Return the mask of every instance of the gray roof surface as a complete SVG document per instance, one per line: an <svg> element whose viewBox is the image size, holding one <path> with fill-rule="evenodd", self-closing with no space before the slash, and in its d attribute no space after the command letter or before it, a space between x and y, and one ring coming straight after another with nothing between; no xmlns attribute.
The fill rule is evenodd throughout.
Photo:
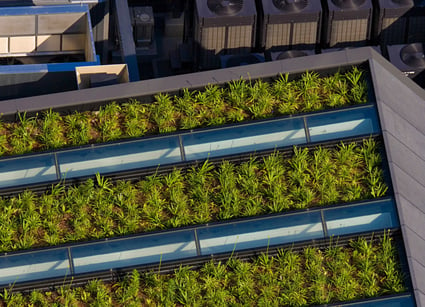
<svg viewBox="0 0 425 307"><path fill-rule="evenodd" d="M425 91L405 76L382 57L374 54L370 60L370 64L386 151L396 200L407 258L417 305L425 307Z"/></svg>

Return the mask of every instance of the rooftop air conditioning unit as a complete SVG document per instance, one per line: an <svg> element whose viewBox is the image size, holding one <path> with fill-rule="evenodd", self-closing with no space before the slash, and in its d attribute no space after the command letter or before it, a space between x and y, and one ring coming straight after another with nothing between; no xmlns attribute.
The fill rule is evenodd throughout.
<svg viewBox="0 0 425 307"><path fill-rule="evenodd" d="M413 0L378 0L375 7L374 18L374 27L373 34L377 42L379 42L381 46L396 44L402 44L407 42L408 16L409 11L413 8L414 4Z"/></svg>
<svg viewBox="0 0 425 307"><path fill-rule="evenodd" d="M220 68L220 55L233 54L246 54L250 53L255 44L255 34L257 15L255 4L255 0L196 0L195 18L194 21L195 34L194 35L196 48L195 52L199 68L205 69Z"/></svg>
<svg viewBox="0 0 425 307"><path fill-rule="evenodd" d="M324 23L325 27L325 44L330 47L359 46L365 45L370 38L372 18L372 5L371 0L327 0L328 8Z"/></svg>
<svg viewBox="0 0 425 307"><path fill-rule="evenodd" d="M414 0L414 7L409 15L409 19L407 39L407 43L425 42L425 0Z"/></svg>
<svg viewBox="0 0 425 307"><path fill-rule="evenodd" d="M422 86L424 86L425 76L425 66L424 43L413 43L411 44L406 44L387 46L388 51L389 59L392 64L399 69L407 76Z"/></svg>
<svg viewBox="0 0 425 307"><path fill-rule="evenodd" d="M267 51L281 50L287 48L314 48L316 44L320 41L320 29L322 10L320 1L316 0L262 0L262 8L263 12L262 16L261 42L262 47Z"/></svg>
<svg viewBox="0 0 425 307"><path fill-rule="evenodd" d="M131 15L130 13L132 23L134 40L137 47L148 47L152 44L154 33L154 16L152 7L146 6L142 6L140 7L130 7Z"/></svg>
<svg viewBox="0 0 425 307"><path fill-rule="evenodd" d="M288 51L278 52L272 52L270 53L270 57L271 61L281 60L293 58L307 56L316 54L314 50L286 50Z"/></svg>
<svg viewBox="0 0 425 307"><path fill-rule="evenodd" d="M221 63L221 67L224 68L241 66L259 63L265 62L265 59L263 54L259 53L252 53L254 54L236 55L225 55L220 57Z"/></svg>

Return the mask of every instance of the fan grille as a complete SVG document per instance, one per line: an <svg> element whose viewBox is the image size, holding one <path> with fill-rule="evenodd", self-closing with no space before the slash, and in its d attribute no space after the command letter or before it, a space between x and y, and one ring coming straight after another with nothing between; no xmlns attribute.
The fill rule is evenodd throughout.
<svg viewBox="0 0 425 307"><path fill-rule="evenodd" d="M299 57L306 56L308 55L304 52L299 50L290 50L280 53L276 59L277 60L281 60L286 59Z"/></svg>
<svg viewBox="0 0 425 307"><path fill-rule="evenodd" d="M217 15L223 16L234 15L238 13L243 7L243 0L208 0L207 5L210 10Z"/></svg>
<svg viewBox="0 0 425 307"><path fill-rule="evenodd" d="M280 10L286 12L299 12L306 8L308 4L308 0L273 0L273 4Z"/></svg>
<svg viewBox="0 0 425 307"><path fill-rule="evenodd" d="M358 8L364 4L366 0L332 0L332 3L338 7L340 8L347 9L353 9Z"/></svg>
<svg viewBox="0 0 425 307"><path fill-rule="evenodd" d="M421 67L425 67L425 58L423 44L421 43L415 43L407 45L400 50L400 56L402 60L406 65L417 68Z"/></svg>

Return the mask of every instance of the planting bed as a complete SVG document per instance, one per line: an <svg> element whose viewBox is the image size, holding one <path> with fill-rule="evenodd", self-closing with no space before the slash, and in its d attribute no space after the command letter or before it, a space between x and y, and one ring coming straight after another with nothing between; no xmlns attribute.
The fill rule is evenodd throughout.
<svg viewBox="0 0 425 307"><path fill-rule="evenodd" d="M79 185L66 188L59 184L50 191L38 196L29 190L13 197L0 199L0 251L9 251L79 241L205 223L214 221L286 211L379 197L384 196L387 190L383 177L378 144L372 139L365 139L361 145L340 143L337 148L327 149L319 147L309 150L295 147L293 155L289 157L276 153L239 164L224 161L215 166L206 161L203 165L184 170L175 170L165 175L152 175L138 182L120 181L114 184L104 177L97 176L96 181L90 179Z"/></svg>
<svg viewBox="0 0 425 307"><path fill-rule="evenodd" d="M259 80L253 81L238 80L231 82L222 88L215 85L208 85L203 91L190 91L185 89L182 95L172 97L167 94L158 94L151 104L143 104L133 100L121 105L112 103L96 111L61 115L50 110L30 119L24 114L19 114L19 121L12 123L0 123L0 155L21 154L34 151L47 150L71 146L110 141L125 138L171 132L176 130L219 125L235 122L335 108L367 102L367 89L364 73L355 67L351 71L321 78L316 72L306 72L297 80L290 81L288 75L283 75L270 83Z"/></svg>
<svg viewBox="0 0 425 307"><path fill-rule="evenodd" d="M384 235L379 239L370 242L363 238L358 238L345 247L331 245L327 248L322 250L312 247L307 247L302 251L281 250L275 257L263 254L248 261L243 261L232 257L224 263L208 262L199 269L193 270L189 267L181 267L172 274L162 274L149 273L141 275L136 271L121 281L107 284L95 280L90 282L84 287L75 288L63 287L56 291L42 292L34 291L26 295L5 290L0 301L0 305L21 306L33 304L37 306L50 306L54 304L80 306L172 306L176 305L203 306L245 305L274 306L301 306L339 302L405 292L404 275L401 271L397 251L391 237Z"/></svg>

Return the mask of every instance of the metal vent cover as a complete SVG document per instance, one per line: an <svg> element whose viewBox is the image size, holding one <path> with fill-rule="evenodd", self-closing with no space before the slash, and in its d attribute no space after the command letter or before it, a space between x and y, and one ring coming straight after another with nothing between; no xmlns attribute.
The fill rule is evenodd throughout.
<svg viewBox="0 0 425 307"><path fill-rule="evenodd" d="M146 47L151 45L153 39L154 27L154 16L152 7L147 6L141 7L130 7L131 15L130 13L133 30L133 34L135 43L139 47Z"/></svg>
<svg viewBox="0 0 425 307"><path fill-rule="evenodd" d="M370 39L372 24L372 0L327 0L328 10L324 19L325 27L325 38L324 43L330 47L361 46L365 46Z"/></svg>
<svg viewBox="0 0 425 307"><path fill-rule="evenodd" d="M194 24L195 53L197 65L201 69L212 69L220 67L220 55L233 54L245 54L250 53L255 44L257 15L255 0L231 1L214 1L196 0ZM211 11L211 8L215 8L215 12Z"/></svg>
<svg viewBox="0 0 425 307"><path fill-rule="evenodd" d="M314 48L316 44L320 42L320 32L322 12L322 7L320 1L310 0L262 0L262 26L260 30L260 40L261 47L264 47L266 51L271 51L287 49L294 47L298 49L307 49Z"/></svg>
<svg viewBox="0 0 425 307"><path fill-rule="evenodd" d="M379 42L382 46L396 44L402 44L407 42L408 19L407 15L414 6L414 0L378 0L375 7L374 16L375 23L374 24L373 34L375 41Z"/></svg>
<svg viewBox="0 0 425 307"><path fill-rule="evenodd" d="M407 39L407 43L425 42L425 0L414 0L414 7L411 11L409 15L408 30Z"/></svg>

